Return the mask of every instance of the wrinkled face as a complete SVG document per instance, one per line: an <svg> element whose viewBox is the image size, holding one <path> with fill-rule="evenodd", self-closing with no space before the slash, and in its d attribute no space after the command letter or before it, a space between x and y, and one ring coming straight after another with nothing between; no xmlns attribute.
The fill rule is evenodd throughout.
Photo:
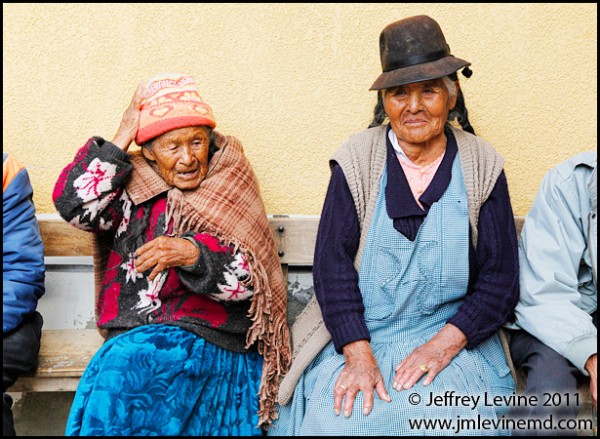
<svg viewBox="0 0 600 439"><path fill-rule="evenodd" d="M456 97L451 98L441 78L409 84L386 90L384 94L384 106L392 127L400 143L405 142L413 145L426 143L443 135L444 127L448 118L448 113L456 105Z"/></svg>
<svg viewBox="0 0 600 439"><path fill-rule="evenodd" d="M154 139L151 149L146 147L142 148L144 156L149 160L156 162L162 176L167 183L182 190L192 190L197 188L205 177L208 169L208 156L210 139L207 127L201 126L195 126L172 130Z"/></svg>

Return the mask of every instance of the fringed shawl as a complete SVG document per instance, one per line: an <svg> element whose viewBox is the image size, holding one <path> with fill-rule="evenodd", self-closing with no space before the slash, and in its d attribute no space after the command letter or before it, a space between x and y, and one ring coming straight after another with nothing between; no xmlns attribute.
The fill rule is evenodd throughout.
<svg viewBox="0 0 600 439"><path fill-rule="evenodd" d="M250 164L244 154L242 144L235 138L214 132L218 150L211 159L207 175L196 190L183 192L168 185L152 165L143 156L139 150L130 154L134 169L126 188L134 204L138 205L168 190L166 225L173 221L173 236L190 230L208 233L233 246L244 253L250 268L250 277L246 283L253 285L254 293L249 313L252 324L246 336L246 348L256 343L258 351L264 359L260 391L259 424L268 427L277 416L276 404L280 380L289 368L291 360L291 349L286 317L287 291L273 236L269 225L257 180ZM96 296L98 295L107 255L108 242L102 242L102 238L95 234Z"/></svg>

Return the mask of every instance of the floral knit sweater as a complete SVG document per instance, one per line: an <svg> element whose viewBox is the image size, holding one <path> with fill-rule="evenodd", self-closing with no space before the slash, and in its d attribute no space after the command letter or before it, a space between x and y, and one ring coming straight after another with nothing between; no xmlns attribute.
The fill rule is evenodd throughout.
<svg viewBox="0 0 600 439"><path fill-rule="evenodd" d="M167 191L137 206L133 203L125 188L133 170L129 155L113 144L98 137L92 137L78 152L73 162L66 166L60 175L54 189L53 200L60 215L77 228L110 237L111 247L108 262L96 305L97 324L99 328L108 330L109 337L116 333L146 324L157 323L177 325L194 332L213 344L237 352L244 352L246 334L252 322L247 317L253 292L251 288L242 284L249 275L248 266L242 254L223 244L211 235L189 231L181 236L195 243L201 252L193 266L167 268L151 282L146 277L151 272L137 273L132 253L140 246L156 238L170 233L173 224L166 224ZM136 233L142 226L144 231Z"/></svg>

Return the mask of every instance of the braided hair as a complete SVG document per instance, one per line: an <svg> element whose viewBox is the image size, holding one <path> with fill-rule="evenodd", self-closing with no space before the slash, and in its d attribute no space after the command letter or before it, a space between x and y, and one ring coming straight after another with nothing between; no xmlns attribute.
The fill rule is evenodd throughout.
<svg viewBox="0 0 600 439"><path fill-rule="evenodd" d="M455 107L449 112L448 121L452 121L456 119L458 123L459 123L463 130L475 135L475 132L468 118L468 111L466 107L464 96L462 92L462 88L459 88ZM472 71L466 66L461 72L467 79L472 75ZM456 72L455 72L448 76L449 79L453 81L459 81Z"/></svg>
<svg viewBox="0 0 600 439"><path fill-rule="evenodd" d="M374 115L373 119L367 128L371 128L382 125L387 116L385 112L383 98L383 90L378 90L377 95L377 102L374 109Z"/></svg>
<svg viewBox="0 0 600 439"><path fill-rule="evenodd" d="M448 123L456 119L464 131L474 134L476 134L468 118L468 112L466 107L463 93L460 87L457 94L457 101L455 107L449 112L448 119ZM383 96L384 90L379 90L377 94L377 102L374 108L372 121L367 128L370 128L382 125L387 117L384 106ZM448 88L447 79L455 83L458 79L456 72L455 72L443 78L446 86ZM463 75L468 78L472 75L472 71L466 66L462 71Z"/></svg>

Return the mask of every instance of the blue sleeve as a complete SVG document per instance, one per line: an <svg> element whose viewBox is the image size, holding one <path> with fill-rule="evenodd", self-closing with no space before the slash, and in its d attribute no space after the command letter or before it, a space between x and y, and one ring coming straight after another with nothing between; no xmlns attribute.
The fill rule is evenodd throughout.
<svg viewBox="0 0 600 439"><path fill-rule="evenodd" d="M478 225L478 240L470 282L469 294L455 316L448 321L456 326L464 333L468 340L467 349L474 348L493 334L512 316L519 297L519 271L517 234L505 175L502 171L492 192L481 208Z"/></svg>
<svg viewBox="0 0 600 439"><path fill-rule="evenodd" d="M14 178L3 193L3 333L9 332L19 326L25 317L36 309L38 300L45 292L44 282L45 278L44 252L43 245L35 213L35 209L32 198L33 190L26 170L22 169Z"/></svg>
<svg viewBox="0 0 600 439"><path fill-rule="evenodd" d="M313 268L313 276L316 296L320 305L324 322L331 335L337 352L341 353L344 345L359 340L371 340L364 318L364 306L358 284L358 274L353 264L358 248L360 236L360 228L358 218L351 194L341 167L336 166L333 171L323 208L317 235L316 247Z"/></svg>

